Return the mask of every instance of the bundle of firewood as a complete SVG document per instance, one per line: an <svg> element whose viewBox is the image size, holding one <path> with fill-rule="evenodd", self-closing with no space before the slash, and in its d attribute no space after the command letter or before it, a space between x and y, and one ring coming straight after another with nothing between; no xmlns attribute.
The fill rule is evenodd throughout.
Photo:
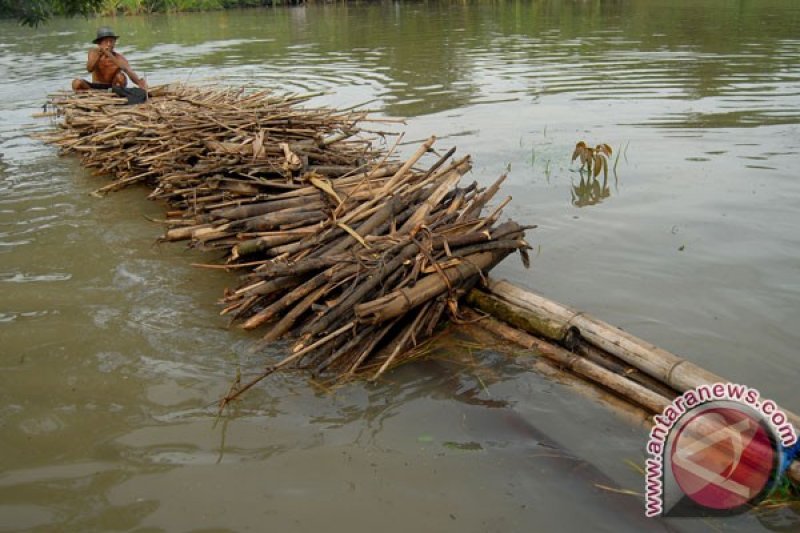
<svg viewBox="0 0 800 533"><path fill-rule="evenodd" d="M62 118L59 132L41 137L64 150L81 155L85 165L100 175L111 176L115 181L96 192L107 192L141 181L156 185L151 197L172 202L220 202L231 196L252 195L296 188L287 178L309 171L328 177L337 177L366 165L376 156L369 139L353 139L362 131L356 124L367 119L365 112L340 112L323 108L303 108L299 106L314 94L276 96L266 91L245 94L242 90L177 86L161 86L152 90L148 103L136 106L119 105L125 101L109 92L64 93L52 96L49 103Z"/></svg>
<svg viewBox="0 0 800 533"><path fill-rule="evenodd" d="M447 315L458 318L458 301L492 266L517 249L527 264L525 228L511 221L497 223L507 199L485 216L482 212L495 197L504 176L484 190L475 183L460 187L460 179L471 167L469 156L453 160L453 148L425 167L419 162L435 149L433 136L404 162L392 157L393 150L377 151L358 125L368 118L365 114L298 107L305 97L277 97L267 93L248 94L226 90L205 92L200 89L161 87L147 104L129 108L107 94L60 95L51 101L64 117L60 131L45 138L67 152L78 152L87 166L115 180L101 192L140 181L151 185L151 197L169 202L165 241L189 240L193 246L224 251L224 263L207 267L233 269L241 274L242 285L225 293L223 312L246 329L265 328L264 343L288 337L295 340L290 354L246 384L237 383L225 400L234 398L271 373L291 365L310 369L314 374L339 380L362 374L375 379L392 366L407 360Z"/></svg>

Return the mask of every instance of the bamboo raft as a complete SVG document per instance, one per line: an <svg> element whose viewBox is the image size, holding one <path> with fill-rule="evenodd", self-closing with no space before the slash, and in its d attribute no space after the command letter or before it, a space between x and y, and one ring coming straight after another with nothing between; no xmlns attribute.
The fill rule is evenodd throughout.
<svg viewBox="0 0 800 533"><path fill-rule="evenodd" d="M527 262L525 228L512 221L497 223L507 199L486 216L481 213L498 192L505 175L489 187L459 186L460 178L472 167L469 156L453 159L455 148L437 156L431 164L422 165L421 158L433 150L433 136L404 162L392 158L393 150L375 151L370 133L359 126L369 118L363 113L299 107L309 96L274 96L268 92L247 94L240 91L175 86L157 88L147 105L121 107L117 98L106 93L62 94L49 102L61 115L59 132L43 137L66 153L76 153L96 174L113 176L113 181L95 192L101 194L139 182L151 187L150 198L169 204L165 241L189 240L192 246L223 252L223 265L206 265L240 272L242 285L225 293L223 313L246 329L265 328L264 344L288 337L295 339L290 354L247 383L235 383L223 406L273 372L292 366L303 367L323 379L342 380L361 375L373 379L417 354L413 349L430 336L446 315L457 316L459 299L504 257L517 250Z"/></svg>
<svg viewBox="0 0 800 533"><path fill-rule="evenodd" d="M188 241L190 246L222 253L221 263L201 267L230 269L240 274L241 284L224 295L222 313L245 329L264 329L263 343L293 338L289 354L246 383L236 381L221 403L222 407L275 371L292 367L308 369L313 375L337 381L360 377L376 379L393 366L420 355L418 348L444 320L471 321L500 337L532 349L562 370L584 379L651 414L660 412L680 393L703 384L728 381L603 322L505 282L489 281L486 273L509 254L518 252L528 267L526 228L512 221L498 223L507 198L486 215L481 214L497 194L505 175L483 190L475 183L460 187L461 178L472 167L469 156L453 159L455 149L450 149L425 166L420 161L434 151L435 137L429 138L404 162L393 156L396 147L375 149L375 138L384 134L362 128L371 119L363 112L300 107L313 95L279 95L213 88L164 86L153 89L148 104L122 107L120 99L106 93L58 94L48 102L60 118L57 131L41 136L65 153L77 154L98 175L111 176L113 181L94 192L99 195L141 182L150 188L149 198L168 204L164 241ZM794 461L788 473L800 483L800 463ZM785 410L796 428L800 428L800 418Z"/></svg>
<svg viewBox="0 0 800 533"><path fill-rule="evenodd" d="M680 394L700 386L729 381L667 351L653 345L599 319L504 281L488 280L483 285L474 289L467 295L466 300L470 305L490 316L480 322L482 326L497 336L520 346L534 350L560 370L564 370L624 400L642 411L647 425L653 425L653 415L661 413ZM800 483L800 461L796 460L788 467L788 475L796 483ZM800 416L782 407L794 429L800 428Z"/></svg>

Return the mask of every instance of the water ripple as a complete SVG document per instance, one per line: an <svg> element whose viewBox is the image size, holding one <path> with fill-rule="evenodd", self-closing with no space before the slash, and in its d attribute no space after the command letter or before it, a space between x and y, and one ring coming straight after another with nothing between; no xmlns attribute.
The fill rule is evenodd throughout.
<svg viewBox="0 0 800 533"><path fill-rule="evenodd" d="M0 272L0 282L20 283L41 282L66 281L71 279L72 275L68 273L36 274L31 274L19 272L5 273Z"/></svg>

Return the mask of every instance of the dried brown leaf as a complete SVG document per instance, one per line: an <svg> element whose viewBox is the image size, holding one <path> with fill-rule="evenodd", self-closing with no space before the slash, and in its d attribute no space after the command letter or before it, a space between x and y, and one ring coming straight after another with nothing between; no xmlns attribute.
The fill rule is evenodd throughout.
<svg viewBox="0 0 800 533"><path fill-rule="evenodd" d="M602 169L605 160L599 152L594 155L593 170L593 177L597 177L600 173Z"/></svg>

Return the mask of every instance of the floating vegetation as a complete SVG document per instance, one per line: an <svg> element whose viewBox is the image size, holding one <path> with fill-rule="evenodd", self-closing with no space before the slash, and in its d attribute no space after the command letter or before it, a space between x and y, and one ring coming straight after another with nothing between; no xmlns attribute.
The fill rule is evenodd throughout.
<svg viewBox="0 0 800 533"><path fill-rule="evenodd" d="M589 147L583 140L577 143L572 155L572 162L580 158L581 166L581 173L585 169L589 176L595 178L603 171L604 179L607 179L608 171L608 161L612 154L612 149L610 145L606 144L599 144L593 148Z"/></svg>
<svg viewBox="0 0 800 533"><path fill-rule="evenodd" d="M610 189L608 185L608 177L609 159L613 152L611 146L607 144L599 144L593 148L588 146L584 141L580 141L576 145L572 155L572 162L579 158L581 163L579 184L573 185L570 192L572 204L579 208L600 203L606 198L610 196ZM614 167L615 175L619 156L618 152ZM602 183L596 178L603 172L603 179Z"/></svg>

